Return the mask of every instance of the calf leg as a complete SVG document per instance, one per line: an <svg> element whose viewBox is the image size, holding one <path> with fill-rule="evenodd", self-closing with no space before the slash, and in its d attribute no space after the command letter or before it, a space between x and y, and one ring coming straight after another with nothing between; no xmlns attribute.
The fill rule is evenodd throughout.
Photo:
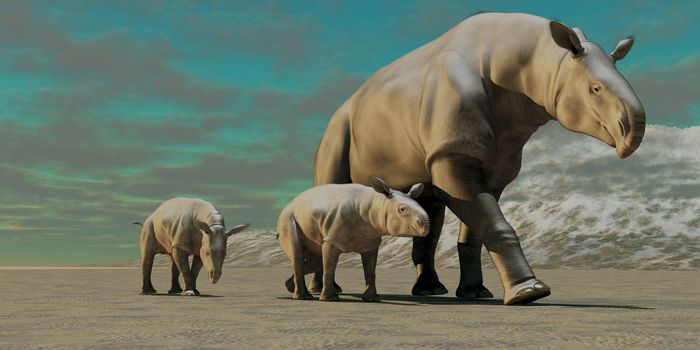
<svg viewBox="0 0 700 350"><path fill-rule="evenodd" d="M447 289L439 280L435 267L435 254L444 221L445 204L441 202L439 198L433 196L429 197L418 198L417 202L425 209L430 221L430 229L427 237L413 237L413 244L412 257L417 273L417 279L412 289L412 295L441 295L447 293Z"/></svg>
<svg viewBox="0 0 700 350"><path fill-rule="evenodd" d="M174 260L171 255L170 259L171 275L171 287L169 291L168 290L168 294L179 294L183 291L179 282L180 272Z"/></svg>
<svg viewBox="0 0 700 350"><path fill-rule="evenodd" d="M309 284L309 290L314 293L321 293L323 286L323 275L324 273L322 268L313 273L312 278ZM334 281L333 283L335 288L338 293L342 293L342 288Z"/></svg>
<svg viewBox="0 0 700 350"><path fill-rule="evenodd" d="M492 298L493 294L483 285L483 280L481 264L481 255L482 243L475 233L470 233L468 227L463 223L461 223L457 246L460 265L460 282L456 292L457 297L466 299L485 298Z"/></svg>
<svg viewBox="0 0 700 350"><path fill-rule="evenodd" d="M361 255L366 285L366 289L362 297L363 300L369 302L377 302L381 300L380 296L377 294L375 281L376 279L376 268L378 252L378 247L371 251L363 253Z"/></svg>
<svg viewBox="0 0 700 350"><path fill-rule="evenodd" d="M196 283L198 276L198 275L201 270L203 266L202 260L201 260L200 256L194 254L193 258L190 273L190 279L191 277L190 285L191 289L194 293L196 296L200 295L200 293L196 287Z"/></svg>
<svg viewBox="0 0 700 350"><path fill-rule="evenodd" d="M278 226L278 240L282 249L289 259L292 267L293 275L293 286L290 286L289 279L285 284L288 290L293 293L293 299L309 300L313 298L307 289L304 277L304 251L299 232L298 225L291 214L287 217L281 217Z"/></svg>
<svg viewBox="0 0 700 350"><path fill-rule="evenodd" d="M311 264L308 264L309 268L317 267L315 269L308 271L313 273L311 280L309 284L309 290L313 293L321 293L323 286L323 266L322 262L321 257L315 256L315 259L319 259ZM334 281L333 283L335 288L338 293L342 293L342 288Z"/></svg>
<svg viewBox="0 0 700 350"><path fill-rule="evenodd" d="M480 238L489 253L500 276L504 290L504 304L512 304L527 303L544 297L550 294L550 288L536 278L523 253L517 236L514 230L505 219L492 192L488 190L484 176L479 167L479 162L467 156L459 155L450 155L436 159L431 166L432 175L437 194L460 219L471 230Z"/></svg>
<svg viewBox="0 0 700 350"><path fill-rule="evenodd" d="M330 242L324 242L322 248L323 270L323 288L319 300L326 301L339 301L338 292L335 286L335 272L341 251Z"/></svg>
<svg viewBox="0 0 700 350"><path fill-rule="evenodd" d="M305 251L304 262L304 275L318 271L322 269L322 261L321 256L309 253L308 251ZM295 288L294 275L292 275L285 283L286 289L291 293L293 293ZM312 283L310 283L308 288L311 292L315 292L311 288ZM320 292L320 289L317 291Z"/></svg>
<svg viewBox="0 0 700 350"><path fill-rule="evenodd" d="M185 283L185 289L181 295L186 296L191 296L195 295L193 288L191 284L192 282L190 268L188 259L189 253L181 248L174 248L172 253L174 261L182 275L183 279Z"/></svg>

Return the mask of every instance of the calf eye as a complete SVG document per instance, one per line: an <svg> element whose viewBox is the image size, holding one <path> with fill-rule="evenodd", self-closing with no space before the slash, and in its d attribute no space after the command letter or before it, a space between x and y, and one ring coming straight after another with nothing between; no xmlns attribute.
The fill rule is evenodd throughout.
<svg viewBox="0 0 700 350"><path fill-rule="evenodd" d="M591 88L591 92L595 95L599 94L602 90L602 86L598 84L593 84Z"/></svg>
<svg viewBox="0 0 700 350"><path fill-rule="evenodd" d="M406 208L404 207L399 207L398 209L399 213L404 214L406 210Z"/></svg>

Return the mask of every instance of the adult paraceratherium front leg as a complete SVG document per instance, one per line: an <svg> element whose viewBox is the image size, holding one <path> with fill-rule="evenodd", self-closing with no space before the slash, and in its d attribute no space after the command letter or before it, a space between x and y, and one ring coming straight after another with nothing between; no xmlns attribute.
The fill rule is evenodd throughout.
<svg viewBox="0 0 700 350"><path fill-rule="evenodd" d="M445 205L440 199L434 196L430 196L415 199L421 205L428 215L430 222L430 229L429 234L425 237L413 237L412 259L416 268L417 278L412 290L412 295L442 295L447 293L447 289L440 281L435 268L435 255L437 246L444 221Z"/></svg>
<svg viewBox="0 0 700 350"><path fill-rule="evenodd" d="M550 294L550 290L548 286L536 278L523 253L517 235L502 213L495 197L488 189L485 178L481 170L478 166L479 162L467 156L453 154L440 157L433 161L431 168L433 179L433 183L436 187L436 193L457 216L483 243L489 253L500 276L504 290L503 300L506 305L526 303L542 298Z"/></svg>
<svg viewBox="0 0 700 350"><path fill-rule="evenodd" d="M492 298L493 294L483 285L483 279L481 263L481 257L482 243L480 238L474 232L470 232L468 228L464 223L460 223L460 228L457 246L460 268L460 280L459 285L456 291L456 296L460 298L469 299Z"/></svg>

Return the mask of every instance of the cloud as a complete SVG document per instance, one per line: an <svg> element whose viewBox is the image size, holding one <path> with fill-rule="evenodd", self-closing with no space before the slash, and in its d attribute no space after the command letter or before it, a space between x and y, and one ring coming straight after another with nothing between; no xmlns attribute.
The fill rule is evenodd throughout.
<svg viewBox="0 0 700 350"><path fill-rule="evenodd" d="M226 107L231 101L235 91L232 87L204 81L175 68L167 62L169 50L162 42L138 41L119 31L112 31L85 38L77 38L49 16L29 6L15 5L12 10L0 12L0 43L12 48L10 58L14 60L13 66L16 72L31 74L43 73L79 88L71 91L60 90L50 93L45 100L47 106L67 105L73 108L86 108L78 102L87 102L87 107L94 107L96 100L102 105L106 100L118 97L130 100L160 99L173 103L204 110Z"/></svg>
<svg viewBox="0 0 700 350"><path fill-rule="evenodd" d="M43 123L36 126L22 123L12 120L0 121L0 148L4 149L0 154L0 162L29 167L42 164L57 166L67 173L71 173L83 171L96 171L102 169L112 169L127 166L140 164L153 159L161 153L149 148L136 147L125 145L111 145L103 141L101 134L105 130L97 129L90 121L71 119Z"/></svg>
<svg viewBox="0 0 700 350"><path fill-rule="evenodd" d="M613 31L615 40L619 40L629 35L634 35L636 39L640 40L642 44L646 44L658 41L666 41L676 37L682 36L691 30L696 25L696 21L693 16L687 15L690 13L695 13L700 10L700 6L697 2L691 1L668 2L662 3L656 1L646 0L639 0L622 7L623 13L615 12L611 13L611 19L614 19L614 23L618 23ZM632 7L635 11L629 11Z"/></svg>
<svg viewBox="0 0 700 350"><path fill-rule="evenodd" d="M301 65L313 53L318 44L318 36L320 28L316 23L297 11L286 7L281 3L270 2L257 4L246 2L244 6L234 3L219 7L218 11L214 12L199 13L195 10L178 26L185 35L193 37L208 52L231 52L239 54L266 56L278 61L279 65L292 66Z"/></svg>

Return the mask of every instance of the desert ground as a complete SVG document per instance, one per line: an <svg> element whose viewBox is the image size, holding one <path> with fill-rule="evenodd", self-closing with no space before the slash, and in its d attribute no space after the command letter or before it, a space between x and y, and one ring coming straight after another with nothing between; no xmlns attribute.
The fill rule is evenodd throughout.
<svg viewBox="0 0 700 350"><path fill-rule="evenodd" d="M697 271L646 271L537 269L538 276L553 287L553 295L528 306L502 307L500 299L481 301L463 301L450 296L432 297L409 296L415 273L409 269L378 269L378 289L383 298L382 303L363 303L359 298L364 288L361 268L340 268L337 280L345 290L340 303L291 300L282 283L290 273L288 268L227 268L219 284L213 285L201 277L198 288L203 294L199 298L162 295L140 296L140 270L135 268L101 269L1 268L0 273L0 349L196 349L253 349L270 348L285 349L420 348L443 349L451 348L652 349L697 349L700 343L700 277ZM154 271L154 285L161 293L169 289L169 270L161 268ZM499 297L501 290L496 273L490 269L485 272L486 285ZM458 269L446 269L440 273L452 294L458 277Z"/></svg>

